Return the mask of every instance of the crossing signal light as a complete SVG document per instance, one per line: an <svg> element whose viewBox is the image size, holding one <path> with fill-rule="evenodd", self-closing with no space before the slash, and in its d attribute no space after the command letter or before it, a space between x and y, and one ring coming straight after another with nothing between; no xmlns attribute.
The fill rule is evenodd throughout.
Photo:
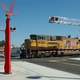
<svg viewBox="0 0 80 80"><path fill-rule="evenodd" d="M54 23L59 20L59 18L55 16L51 17L50 16L49 21L50 23Z"/></svg>
<svg viewBox="0 0 80 80"><path fill-rule="evenodd" d="M10 30L11 28L11 31L16 31L16 30L15 26L13 29L11 26Z"/></svg>

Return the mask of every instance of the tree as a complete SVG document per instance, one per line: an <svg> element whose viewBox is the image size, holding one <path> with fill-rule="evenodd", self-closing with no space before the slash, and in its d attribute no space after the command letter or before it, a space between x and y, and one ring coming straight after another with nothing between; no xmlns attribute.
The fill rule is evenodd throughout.
<svg viewBox="0 0 80 80"><path fill-rule="evenodd" d="M5 41L3 40L1 41L0 42L0 47L3 47L5 45Z"/></svg>

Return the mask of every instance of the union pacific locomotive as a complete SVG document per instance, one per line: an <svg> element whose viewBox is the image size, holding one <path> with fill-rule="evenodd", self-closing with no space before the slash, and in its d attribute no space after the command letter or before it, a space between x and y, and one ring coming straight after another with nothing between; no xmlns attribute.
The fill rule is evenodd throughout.
<svg viewBox="0 0 80 80"><path fill-rule="evenodd" d="M26 51L26 56L27 58L38 57L44 57L53 56L57 56L60 55L58 56L69 55L75 55L73 54L78 55L80 54L80 39L78 38L71 38L69 35L68 37L62 36L55 36L41 35L31 34L30 37L30 39L25 39L24 43L24 47Z"/></svg>

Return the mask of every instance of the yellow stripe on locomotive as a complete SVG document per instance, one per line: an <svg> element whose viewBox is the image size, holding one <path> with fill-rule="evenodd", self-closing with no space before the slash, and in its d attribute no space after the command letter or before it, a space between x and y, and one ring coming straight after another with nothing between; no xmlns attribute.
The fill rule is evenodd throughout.
<svg viewBox="0 0 80 80"><path fill-rule="evenodd" d="M80 40L76 38L69 38L62 36L52 36L54 37L50 36L38 35L30 35L30 39L26 39L25 42L26 49L27 48L33 47L37 47L40 48L38 47L42 48L40 47L45 48L51 48L56 49L54 48L61 49L80 49Z"/></svg>

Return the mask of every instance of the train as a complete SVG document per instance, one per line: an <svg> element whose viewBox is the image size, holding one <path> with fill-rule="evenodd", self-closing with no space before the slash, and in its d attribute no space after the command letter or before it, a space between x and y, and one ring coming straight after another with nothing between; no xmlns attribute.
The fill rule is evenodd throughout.
<svg viewBox="0 0 80 80"><path fill-rule="evenodd" d="M56 56L71 55L80 55L80 39L76 37L77 38L71 38L70 34L68 37L64 36L58 36L44 35L31 34L29 38L24 40L24 44L25 54L27 55L24 55L28 58L39 57L43 57Z"/></svg>

